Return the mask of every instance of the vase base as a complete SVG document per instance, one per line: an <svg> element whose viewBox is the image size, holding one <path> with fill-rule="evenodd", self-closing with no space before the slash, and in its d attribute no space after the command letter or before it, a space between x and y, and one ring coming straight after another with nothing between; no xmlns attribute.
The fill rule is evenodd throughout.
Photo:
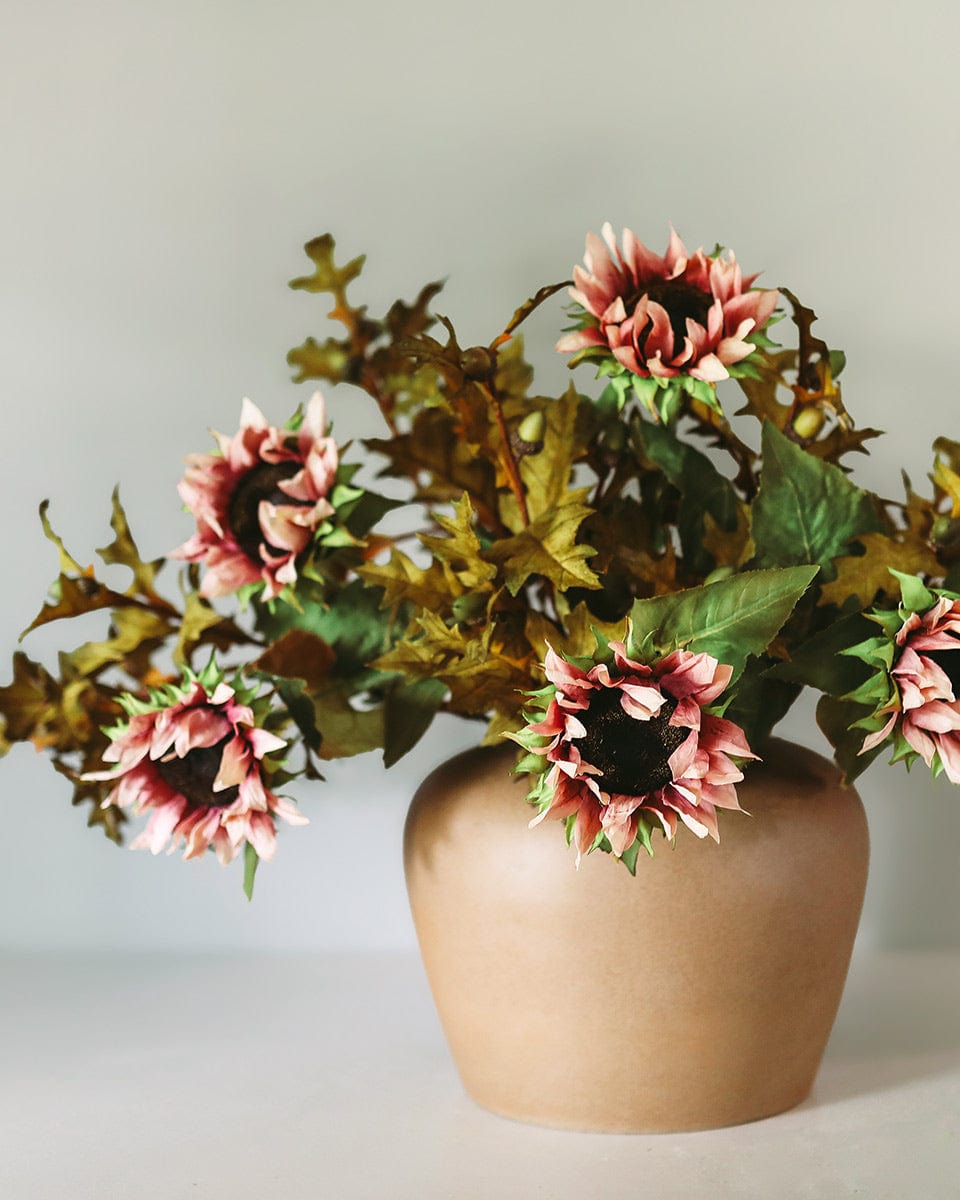
<svg viewBox="0 0 960 1200"><path fill-rule="evenodd" d="M699 1132L750 1124L777 1116L796 1108L809 1098L814 1084L812 1080L798 1095L786 1100L781 1100L764 1107L753 1107L721 1116L716 1112L692 1122L684 1118L655 1117L647 1113L618 1113L616 1120L610 1120L609 1114L592 1119L582 1110L563 1112L517 1109L503 1103L502 1099L486 1100L477 1095L464 1084L464 1091L472 1102L485 1111L499 1118L525 1125L574 1133L619 1135L664 1135Z"/></svg>

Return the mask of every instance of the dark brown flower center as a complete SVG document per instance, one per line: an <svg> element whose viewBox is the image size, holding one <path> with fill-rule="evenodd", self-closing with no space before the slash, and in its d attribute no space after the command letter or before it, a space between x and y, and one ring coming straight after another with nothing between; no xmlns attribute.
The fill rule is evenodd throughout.
<svg viewBox="0 0 960 1200"><path fill-rule="evenodd" d="M674 336L674 354L679 352L687 335L686 322L688 317L706 328L709 311L713 303L713 296L697 287L682 280L665 280L646 285L626 304L629 315L643 294L662 306L667 312ZM638 343L642 354L650 331L649 326L639 336Z"/></svg>
<svg viewBox="0 0 960 1200"><path fill-rule="evenodd" d="M307 506L308 502L293 499L279 488L279 483L293 477L302 469L302 465L293 459L274 464L264 463L253 468L241 478L230 499L227 516L230 529L237 544L252 561L261 563L260 545L267 540L259 520L259 506L262 501L286 505Z"/></svg>
<svg viewBox="0 0 960 1200"><path fill-rule="evenodd" d="M957 643L956 650L952 647L938 650L925 650L920 652L925 657L933 661L949 678L955 699L960 697L960 652L960 640L955 635L951 635Z"/></svg>
<svg viewBox="0 0 960 1200"><path fill-rule="evenodd" d="M155 761L154 766L161 779L182 796L194 807L227 807L236 800L239 790L238 785L214 793L213 784L219 772L224 747L234 736L229 734L214 746L195 748L182 757L175 757L165 761Z"/></svg>
<svg viewBox="0 0 960 1200"><path fill-rule="evenodd" d="M669 720L676 706L675 702L667 699L658 715L648 720L640 720L629 715L622 709L620 688L601 688L592 698L586 713L578 714L587 731L584 737L576 740L583 760L603 772L595 779L601 790L610 793L639 796L659 790L671 781L672 775L668 760L689 734L688 728L670 725Z"/></svg>

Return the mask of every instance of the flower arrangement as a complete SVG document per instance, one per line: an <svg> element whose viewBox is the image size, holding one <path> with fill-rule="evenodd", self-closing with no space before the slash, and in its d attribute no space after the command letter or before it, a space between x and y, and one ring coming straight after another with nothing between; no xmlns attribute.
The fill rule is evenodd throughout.
<svg viewBox="0 0 960 1200"><path fill-rule="evenodd" d="M321 762L380 748L387 767L405 755L441 710L485 723L488 744L514 739L537 821L561 819L578 856L606 850L635 873L640 850L653 854L657 835L720 838L719 809L738 811L736 785L805 686L819 690L818 721L848 782L884 749L960 780L960 443L937 439L930 494L888 500L856 486L846 462L878 433L856 427L840 396L844 357L814 333L815 314L786 289L763 288L723 249L690 253L674 230L661 257L626 230L619 242L607 225L567 281L539 289L484 346L461 346L452 322L431 312L436 282L376 319L348 296L364 259L338 265L330 235L306 245L314 269L291 286L331 297L340 332L306 340L288 355L298 380L359 387L381 411L385 435L353 448L335 441L319 390L282 426L244 400L238 432L189 457L179 492L196 528L167 558L143 561L115 492L111 543L98 553L105 566L130 571L123 590L69 554L41 505L41 525L59 555L59 575L31 628L101 611L107 636L62 652L55 671L17 651L10 684L0 688L0 753L25 740L45 751L106 835L119 842L128 810L150 816L132 846L244 860L248 896L259 861L274 856L277 824L307 821L280 789L299 775L318 779ZM572 302L557 350L595 372L555 397L537 393L518 328L565 288ZM157 590L165 561L180 562L180 600ZM402 497L379 495L378 474ZM402 533L391 517L405 507Z"/></svg>

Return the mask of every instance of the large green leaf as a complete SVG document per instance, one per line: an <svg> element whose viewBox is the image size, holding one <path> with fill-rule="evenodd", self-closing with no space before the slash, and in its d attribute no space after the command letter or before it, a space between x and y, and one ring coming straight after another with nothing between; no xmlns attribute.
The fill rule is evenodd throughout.
<svg viewBox="0 0 960 1200"><path fill-rule="evenodd" d="M645 454L663 473L671 485L679 491L681 496L677 520L685 561L691 569L707 574L716 563L704 550L704 514L708 513L722 530L731 532L738 527L738 499L732 484L716 467L706 455L679 439L673 430L662 424L656 424L638 416L632 424L631 433Z"/></svg>
<svg viewBox="0 0 960 1200"><path fill-rule="evenodd" d="M770 678L766 670L767 660L761 658L750 660L741 676L731 703L724 711L724 715L740 726L746 734L751 749L762 754L764 742L800 695L801 685Z"/></svg>
<svg viewBox="0 0 960 1200"><path fill-rule="evenodd" d="M332 595L327 603L309 599L301 612L288 605L275 605L272 612L265 604L257 604L257 626L271 643L291 629L299 629L315 634L333 648L335 662L331 673L341 678L357 676L366 670L367 664L390 646L395 635L404 629L406 622L406 613L393 613L380 609L382 594L379 588L365 585L362 580L355 579Z"/></svg>
<svg viewBox="0 0 960 1200"><path fill-rule="evenodd" d="M792 682L811 687L834 696L842 696L860 687L875 669L858 659L842 652L870 638L877 632L877 626L860 613L855 613L834 622L796 647L791 647L791 661L775 664L767 674L768 678Z"/></svg>
<svg viewBox="0 0 960 1200"><path fill-rule="evenodd" d="M636 657L668 652L676 647L706 653L734 667L735 677L741 672L748 656L762 653L781 628L816 574L813 565L746 572L700 587L635 602L631 612L632 627L627 650Z"/></svg>
<svg viewBox="0 0 960 1200"><path fill-rule="evenodd" d="M756 549L756 565L760 567L786 566L807 563L820 565L827 580L834 577L833 559L849 553L849 542L861 534L883 532L883 525L870 495L852 483L840 469L804 451L770 423L765 422L762 439L763 461L759 493L752 507L752 531Z"/></svg>
<svg viewBox="0 0 960 1200"><path fill-rule="evenodd" d="M386 694L384 700L384 744L383 749L384 765L389 768L414 747L429 727L447 693L447 687L438 679L424 678L420 679L401 679Z"/></svg>
<svg viewBox="0 0 960 1200"><path fill-rule="evenodd" d="M816 717L818 725L833 747L835 761L843 772L843 783L850 785L885 748L884 742L861 755L860 751L866 734L862 728L856 729L850 727L869 714L870 708L845 699L823 694L817 706Z"/></svg>

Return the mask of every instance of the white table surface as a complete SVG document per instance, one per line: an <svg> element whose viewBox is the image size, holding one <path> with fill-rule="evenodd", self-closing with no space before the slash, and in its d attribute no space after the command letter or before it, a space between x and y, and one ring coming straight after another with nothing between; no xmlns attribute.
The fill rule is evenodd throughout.
<svg viewBox="0 0 960 1200"><path fill-rule="evenodd" d="M0 1195L5 1200L83 1200L207 1198L309 1200L512 1200L516 1198L691 1198L955 1200L960 1196L960 953L922 952L880 954L861 951L854 958L843 1006L813 1096L790 1113L747 1126L695 1134L642 1136L570 1134L516 1124L480 1110L464 1095L447 1052L418 959L414 955L281 957L6 957L0 960Z"/></svg>

